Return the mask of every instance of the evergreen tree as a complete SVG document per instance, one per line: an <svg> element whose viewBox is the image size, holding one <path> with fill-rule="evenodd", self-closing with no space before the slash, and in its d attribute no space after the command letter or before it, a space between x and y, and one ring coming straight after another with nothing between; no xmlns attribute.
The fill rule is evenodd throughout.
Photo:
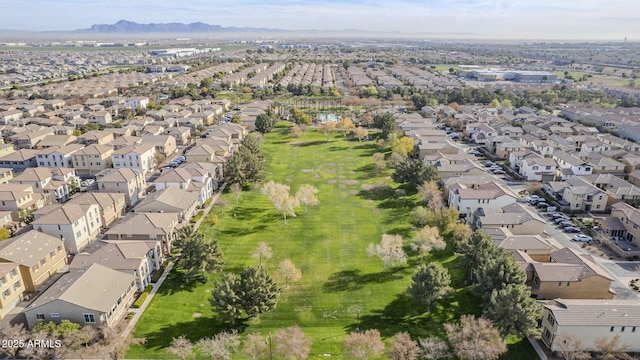
<svg viewBox="0 0 640 360"><path fill-rule="evenodd" d="M233 154L224 162L223 169L223 173L224 181L230 183L238 183L243 184L245 181L245 165L242 158L237 154Z"/></svg>
<svg viewBox="0 0 640 360"><path fill-rule="evenodd" d="M418 302L429 312L431 305L448 294L451 290L450 284L451 280L448 271L436 262L432 262L425 265L421 265L412 277L413 282L407 291L414 297L414 299Z"/></svg>
<svg viewBox="0 0 640 360"><path fill-rule="evenodd" d="M461 241L458 245L458 250L465 255L468 269L469 280L472 280L473 272L478 266L482 260L483 251L492 246L493 246L493 242L490 236L484 230L475 230L466 241Z"/></svg>
<svg viewBox="0 0 640 360"><path fill-rule="evenodd" d="M392 133L396 132L399 129L396 123L396 119L394 117L391 113L386 112L377 114L373 117L373 123L374 127L379 129L382 131L382 135L385 139Z"/></svg>
<svg viewBox="0 0 640 360"><path fill-rule="evenodd" d="M244 311L251 317L257 316L261 313L269 311L276 307L278 298L281 290L278 286L275 281L265 268L261 266L249 267L243 269L240 276L239 289L242 296L242 306Z"/></svg>
<svg viewBox="0 0 640 360"><path fill-rule="evenodd" d="M179 230L180 237L177 244L181 249L181 255L178 262L185 271L184 277L187 282L197 274L200 273L205 280L207 272L217 272L221 270L224 264L223 255L218 246L217 240L213 240L209 241L205 240L203 235L194 230L192 226L187 226Z"/></svg>
<svg viewBox="0 0 640 360"><path fill-rule="evenodd" d="M240 317L242 313L244 300L242 297L240 285L240 278L234 274L228 273L223 275L222 279L215 282L212 292L212 296L209 301L213 308L221 315L229 319L231 325L235 325L235 320Z"/></svg>
<svg viewBox="0 0 640 360"><path fill-rule="evenodd" d="M264 134L271 132L274 127L275 127L276 121L277 120L274 115L273 117L268 114L270 113L264 113L257 116L255 124L256 130L257 131Z"/></svg>
<svg viewBox="0 0 640 360"><path fill-rule="evenodd" d="M511 334L520 337L539 337L542 331L538 326L538 321L542 316L542 308L531 296L530 288L523 284L509 284L499 290L495 289L491 292L488 305L484 312L484 316L495 324L500 330L504 338Z"/></svg>
<svg viewBox="0 0 640 360"><path fill-rule="evenodd" d="M524 284L526 280L526 274L517 263L509 251L492 244L491 246L480 252L481 262L474 272L475 280L475 284L472 289L472 293L481 299L481 303L484 308L488 305L493 290L500 290L504 288L508 285Z"/></svg>
<svg viewBox="0 0 640 360"><path fill-rule="evenodd" d="M426 182L435 181L439 181L440 177L437 169L430 165L426 165L423 161L407 158L396 163L392 177L395 182L407 184L414 189L419 185L421 185Z"/></svg>

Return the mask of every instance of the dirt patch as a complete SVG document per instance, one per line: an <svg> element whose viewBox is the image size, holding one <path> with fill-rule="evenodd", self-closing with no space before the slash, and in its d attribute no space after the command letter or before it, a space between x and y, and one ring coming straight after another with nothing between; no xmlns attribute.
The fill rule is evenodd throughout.
<svg viewBox="0 0 640 360"><path fill-rule="evenodd" d="M303 169L299 171L302 171L300 172L307 173L312 173L316 170L314 169Z"/></svg>
<svg viewBox="0 0 640 360"><path fill-rule="evenodd" d="M366 184L361 184L361 189L367 191L373 190L375 187L376 186L372 184L368 184L364 183Z"/></svg>
<svg viewBox="0 0 640 360"><path fill-rule="evenodd" d="M354 171L349 171L348 173L352 175L357 173Z"/></svg>
<svg viewBox="0 0 640 360"><path fill-rule="evenodd" d="M327 183L330 184L336 184L337 182L337 180L333 179L327 180Z"/></svg>
<svg viewBox="0 0 640 360"><path fill-rule="evenodd" d="M328 166L336 166L336 163L332 162L325 164Z"/></svg>
<svg viewBox="0 0 640 360"><path fill-rule="evenodd" d="M359 181L357 180L346 180L343 182L347 185L358 185L359 183Z"/></svg>
<svg viewBox="0 0 640 360"><path fill-rule="evenodd" d="M345 177L347 176L341 175L339 176L338 177L338 178L343 179L347 178Z"/></svg>
<svg viewBox="0 0 640 360"><path fill-rule="evenodd" d="M338 187L342 189L346 188L346 185L344 184L339 184Z"/></svg>
<svg viewBox="0 0 640 360"><path fill-rule="evenodd" d="M347 192L351 195L356 195L360 192L357 190L350 190Z"/></svg>
<svg viewBox="0 0 640 360"><path fill-rule="evenodd" d="M198 312L195 312L193 315L194 318L198 318L202 317L202 314Z"/></svg>
<svg viewBox="0 0 640 360"><path fill-rule="evenodd" d="M355 157L351 156L348 156L343 159L352 159Z"/></svg>

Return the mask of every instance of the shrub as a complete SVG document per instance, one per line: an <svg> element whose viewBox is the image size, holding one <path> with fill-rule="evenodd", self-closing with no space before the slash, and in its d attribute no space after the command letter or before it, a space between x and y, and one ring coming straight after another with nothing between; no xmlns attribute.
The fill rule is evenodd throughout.
<svg viewBox="0 0 640 360"><path fill-rule="evenodd" d="M151 278L151 282L154 283L156 283L159 279L162 274L163 274L165 267L163 264L153 275Z"/></svg>
<svg viewBox="0 0 640 360"><path fill-rule="evenodd" d="M153 288L153 286L152 285L148 285L145 289L140 295L133 305L133 308L140 308L146 299Z"/></svg>

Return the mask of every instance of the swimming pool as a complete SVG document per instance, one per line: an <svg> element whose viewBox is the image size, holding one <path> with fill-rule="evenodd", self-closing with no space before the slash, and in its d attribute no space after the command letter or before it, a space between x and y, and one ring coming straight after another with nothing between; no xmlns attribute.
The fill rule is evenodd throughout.
<svg viewBox="0 0 640 360"><path fill-rule="evenodd" d="M337 122L338 120L338 119L337 115L333 114L320 114L319 113L318 118L320 121L324 121Z"/></svg>

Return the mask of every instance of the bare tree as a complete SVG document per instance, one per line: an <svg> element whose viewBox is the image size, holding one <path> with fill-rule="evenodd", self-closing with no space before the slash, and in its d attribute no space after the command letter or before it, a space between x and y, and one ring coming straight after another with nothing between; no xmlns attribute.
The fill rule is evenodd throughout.
<svg viewBox="0 0 640 360"><path fill-rule="evenodd" d="M259 265L262 265L262 260L263 258L268 260L272 258L273 254L271 247L266 243L264 242L260 242L257 248L253 250L252 255L250 255L254 258L259 260Z"/></svg>
<svg viewBox="0 0 640 360"><path fill-rule="evenodd" d="M242 353L248 357L252 360L257 360L266 358L268 355L268 345L265 341L265 337L258 334L249 334L245 340L243 344L243 348Z"/></svg>
<svg viewBox="0 0 640 360"><path fill-rule="evenodd" d="M456 247L461 243L467 240L471 235L473 231L469 225L465 223L458 223L454 222L448 224L447 229L451 234Z"/></svg>
<svg viewBox="0 0 640 360"><path fill-rule="evenodd" d="M390 343L390 349L388 354L389 360L415 360L419 358L420 352L420 348L416 342L412 340L407 332L397 333L394 339Z"/></svg>
<svg viewBox="0 0 640 360"><path fill-rule="evenodd" d="M278 272L280 277L285 281L285 288L289 288L288 287L289 282L296 282L300 280L302 276L301 272L290 259L286 259L279 263L279 268Z"/></svg>
<svg viewBox="0 0 640 360"><path fill-rule="evenodd" d="M329 142L330 135L333 130L335 129L336 125L336 123L332 122L326 122L325 124L321 125L318 126L318 132L326 136L327 142Z"/></svg>
<svg viewBox="0 0 640 360"><path fill-rule="evenodd" d="M193 352L194 346L191 341L187 339L185 335L182 335L177 338L173 338L170 345L167 349L168 352L182 360L184 360L193 356Z"/></svg>
<svg viewBox="0 0 640 360"><path fill-rule="evenodd" d="M598 354L598 359L607 360L625 360L634 358L627 353L630 346L626 343L622 343L619 335L615 335L615 336L611 338L604 337L599 337L594 340L594 344L597 350Z"/></svg>
<svg viewBox="0 0 640 360"><path fill-rule="evenodd" d="M225 208L229 205L229 201L224 197L220 196L216 201L215 206L219 209L220 213L221 214L222 214Z"/></svg>
<svg viewBox="0 0 640 360"><path fill-rule="evenodd" d="M233 183L230 187L230 191L234 194L236 202L236 206L239 202L239 199L242 192L242 186L238 183Z"/></svg>
<svg viewBox="0 0 640 360"><path fill-rule="evenodd" d="M299 201L296 197L289 195L290 186L281 184L270 181L263 185L262 190L263 194L267 195L270 199L277 211L283 214L284 223L286 224L287 215L294 217L296 216L295 209L299 205Z"/></svg>
<svg viewBox="0 0 640 360"><path fill-rule="evenodd" d="M370 243L367 248L367 253L369 257L377 256L383 262L384 266L383 273L390 267L400 264L405 264L407 261L407 256L403 249L403 240L402 236L398 235L383 234L380 244L376 244Z"/></svg>
<svg viewBox="0 0 640 360"><path fill-rule="evenodd" d="M438 209L443 207L443 195L438 185L435 181L430 181L422 184L417 187L419 197L425 202L425 206L429 207L433 209Z"/></svg>
<svg viewBox="0 0 640 360"><path fill-rule="evenodd" d="M291 128L290 134L295 137L298 138L302 136L303 132L303 130L298 126L294 126L296 127Z"/></svg>
<svg viewBox="0 0 640 360"><path fill-rule="evenodd" d="M367 137L369 133L368 130L362 127L357 127L354 131L355 134L359 141L360 142L365 138Z"/></svg>
<svg viewBox="0 0 640 360"><path fill-rule="evenodd" d="M376 166L377 170L380 171L386 169L387 165L384 154L380 152L373 154L373 156Z"/></svg>
<svg viewBox="0 0 640 360"><path fill-rule="evenodd" d="M316 195L318 192L317 188L309 184L302 184L296 193L295 197L298 199L300 203L304 205L304 209L306 213L307 206L314 206L318 204L318 199Z"/></svg>
<svg viewBox="0 0 640 360"><path fill-rule="evenodd" d="M272 339L274 346L273 353L287 360L294 360L307 359L311 348L312 339L304 334L303 330L298 326L292 326L287 328L278 330L274 335Z"/></svg>
<svg viewBox="0 0 640 360"><path fill-rule="evenodd" d="M371 357L377 357L383 354L385 347L384 342L383 342L377 329L371 329L361 333L351 333L346 339L343 344L343 357L367 360Z"/></svg>
<svg viewBox="0 0 640 360"><path fill-rule="evenodd" d="M240 339L236 330L229 332L222 332L215 335L211 338L206 338L199 340L196 344L196 346L201 353L209 356L214 359L223 360L231 360L233 355L237 350L240 344Z"/></svg>
<svg viewBox="0 0 640 360"><path fill-rule="evenodd" d="M489 320L482 318L476 318L471 315L462 315L458 324L452 324L448 323L444 325L449 341L453 348L455 355L466 360L489 360L496 359L507 350L506 345L502 340L498 331Z"/></svg>
<svg viewBox="0 0 640 360"><path fill-rule="evenodd" d="M566 334L562 333L564 334L555 337L554 341L558 346L560 348L559 352L565 360L587 360L591 359L591 354L588 352L582 351L583 345L583 341L578 337L570 334Z"/></svg>
<svg viewBox="0 0 640 360"><path fill-rule="evenodd" d="M441 250L446 247L446 242L442 238L440 234L439 229L435 227L431 227L427 225L418 231L415 235L413 241L410 245L412 250L416 251L420 254L421 258L420 262L422 263L425 255L427 255L432 249Z"/></svg>
<svg viewBox="0 0 640 360"><path fill-rule="evenodd" d="M419 345L421 349L421 358L429 360L438 360L447 358L451 357L449 347L445 340L435 336L431 336L424 339L422 338L419 339Z"/></svg>

